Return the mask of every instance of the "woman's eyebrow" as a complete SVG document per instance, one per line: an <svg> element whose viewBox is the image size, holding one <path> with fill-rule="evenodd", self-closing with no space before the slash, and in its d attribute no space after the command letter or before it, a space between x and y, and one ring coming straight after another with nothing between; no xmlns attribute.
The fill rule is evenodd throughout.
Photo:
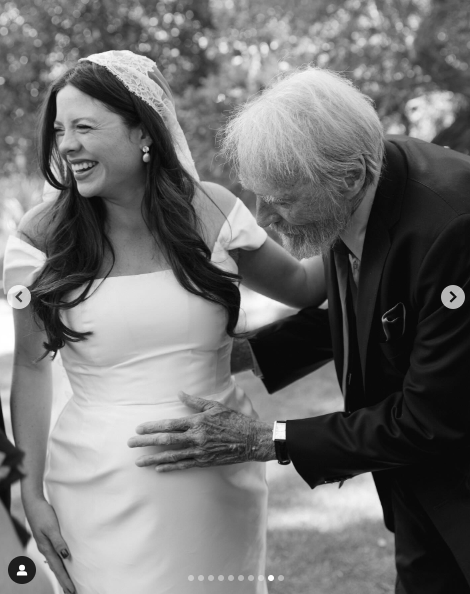
<svg viewBox="0 0 470 594"><path fill-rule="evenodd" d="M95 118L85 116L81 116L83 117L76 118L70 123L75 124L78 122L82 120L86 120L92 123L97 123L97 120L93 119ZM54 123L54 125L61 125L63 124L59 121L57 119Z"/></svg>

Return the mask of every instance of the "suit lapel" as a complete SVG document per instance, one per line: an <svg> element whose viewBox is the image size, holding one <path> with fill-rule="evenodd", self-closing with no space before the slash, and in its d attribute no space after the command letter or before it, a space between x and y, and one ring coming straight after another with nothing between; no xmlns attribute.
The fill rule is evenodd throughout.
<svg viewBox="0 0 470 594"><path fill-rule="evenodd" d="M357 328L360 357L364 389L366 386L366 372L367 354L373 317L384 266L391 246L390 230L399 219L407 176L406 163L400 151L394 143L386 140L384 164L380 182L376 192L367 227L362 255L360 276L357 299ZM334 256L331 249L324 257L324 265L328 297L328 307L336 373L340 384L342 384L344 353L343 338L343 317Z"/></svg>
<svg viewBox="0 0 470 594"><path fill-rule="evenodd" d="M384 266L391 247L391 239L390 232L395 223L399 220L407 176L407 168L403 155L393 142L386 141L384 163L381 179L377 189L367 226L362 255L357 301L357 328L359 349L364 388L366 389L366 378L367 352L370 339L371 328Z"/></svg>
<svg viewBox="0 0 470 594"><path fill-rule="evenodd" d="M362 258L357 303L357 326L358 342L362 373L365 387L367 350L372 322L375 309L378 291L384 266L391 244L387 227L380 218L371 212L367 228Z"/></svg>

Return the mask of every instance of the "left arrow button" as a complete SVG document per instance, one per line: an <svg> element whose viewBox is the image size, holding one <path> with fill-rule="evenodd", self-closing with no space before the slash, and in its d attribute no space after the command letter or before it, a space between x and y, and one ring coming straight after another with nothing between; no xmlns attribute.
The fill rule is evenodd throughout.
<svg viewBox="0 0 470 594"><path fill-rule="evenodd" d="M7 300L10 306L16 309L23 309L29 305L31 301L31 294L27 287L20 285L15 285L8 291L7 296Z"/></svg>

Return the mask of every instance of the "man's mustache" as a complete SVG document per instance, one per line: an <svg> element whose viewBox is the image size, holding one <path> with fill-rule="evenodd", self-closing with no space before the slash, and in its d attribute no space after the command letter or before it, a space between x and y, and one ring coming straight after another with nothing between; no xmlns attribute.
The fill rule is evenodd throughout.
<svg viewBox="0 0 470 594"><path fill-rule="evenodd" d="M303 234L303 226L299 225L300 226L289 226L289 227L277 225L271 225L271 228L277 232L277 233L285 235L299 235Z"/></svg>

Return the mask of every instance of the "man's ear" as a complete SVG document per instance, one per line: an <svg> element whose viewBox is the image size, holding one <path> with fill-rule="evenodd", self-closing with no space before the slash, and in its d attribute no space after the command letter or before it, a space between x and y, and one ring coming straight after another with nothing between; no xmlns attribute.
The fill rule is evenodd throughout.
<svg viewBox="0 0 470 594"><path fill-rule="evenodd" d="M362 189L365 181L366 169L366 164L363 155L360 155L355 164L348 172L343 181L344 197L351 199L355 197Z"/></svg>

